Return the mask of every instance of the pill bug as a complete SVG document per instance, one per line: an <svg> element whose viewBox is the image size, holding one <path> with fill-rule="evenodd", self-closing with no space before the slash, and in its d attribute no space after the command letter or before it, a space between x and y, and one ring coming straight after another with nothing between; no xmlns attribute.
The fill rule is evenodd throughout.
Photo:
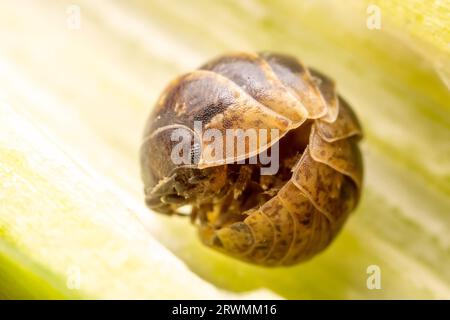
<svg viewBox="0 0 450 320"><path fill-rule="evenodd" d="M204 244L244 261L266 266L291 265L310 258L325 248L334 238L359 200L362 182L363 166L358 144L362 136L360 124L347 102L337 94L334 82L319 71L306 67L295 57L275 53L264 52L260 53L233 53L224 55L208 62L196 70L178 77L168 85L160 97L147 122L141 149L141 169L147 206L155 211L171 215L178 215L183 207L189 204L191 221L198 227L200 238ZM277 139L268 139L266 145L254 150L248 144L243 152L236 151L231 158L225 152L219 162L205 161L204 154L209 142L195 132L195 121L201 121L204 128L217 129L221 132L231 128L277 129L280 134ZM237 160L249 159L262 150L274 150L275 145L279 151L279 169L275 175L261 175L261 163L243 163ZM190 137L189 154L192 163L175 163L171 158L176 142L173 138L175 130Z"/></svg>

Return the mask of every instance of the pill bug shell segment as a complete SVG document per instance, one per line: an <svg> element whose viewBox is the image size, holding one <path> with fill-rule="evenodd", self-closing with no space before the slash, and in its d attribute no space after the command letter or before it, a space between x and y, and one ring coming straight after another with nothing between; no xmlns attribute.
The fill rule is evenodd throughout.
<svg viewBox="0 0 450 320"><path fill-rule="evenodd" d="M244 261L266 266L292 265L310 258L325 248L335 237L360 198L363 174L363 166L358 144L362 136L360 124L347 102L337 94L334 82L319 71L308 68L293 56L265 52L261 53L233 53L221 56L172 81L163 92L147 122L141 149L141 164L146 203L152 210L171 215L181 214L179 209L188 205L192 208L190 219L198 228L201 241L208 246ZM217 129L224 133L226 129L279 129L279 138L268 137L266 145L253 150L249 144L244 153L224 154L217 163L203 156L210 142L199 136L194 127L195 121L201 121L204 127ZM275 144L279 147L280 167L276 175L260 175L260 164L236 164L237 160L247 159L258 154L263 149L272 149ZM191 138L190 151L194 164L177 164L171 161L171 153L176 143L171 138L173 131L179 130Z"/></svg>

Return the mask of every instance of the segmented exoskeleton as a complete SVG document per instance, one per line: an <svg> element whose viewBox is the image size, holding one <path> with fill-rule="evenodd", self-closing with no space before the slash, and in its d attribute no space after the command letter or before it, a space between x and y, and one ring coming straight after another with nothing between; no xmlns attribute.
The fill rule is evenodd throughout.
<svg viewBox="0 0 450 320"><path fill-rule="evenodd" d="M181 76L170 83L161 96L148 121L141 150L141 163L147 205L154 210L168 214L177 214L181 206L192 205L191 219L198 227L201 240L209 246L246 261L267 266L290 265L309 258L326 247L333 239L359 200L362 181L362 163L358 145L362 132L357 119L350 107L336 92L334 82L320 72L307 68L294 57L265 52L260 54L245 53L227 54L209 62L197 70ZM210 142L199 136L194 129L195 121L201 121L203 128L225 130L231 128L279 129L279 139L269 137L266 145L253 150L248 144L244 153L224 154L219 161L208 161L204 155ZM260 175L261 164L238 164L237 160L253 157L264 148L271 150L276 143L279 147L280 167L276 175ZM190 149L191 164L175 163L170 157L177 142L173 138L174 130L192 137Z"/></svg>

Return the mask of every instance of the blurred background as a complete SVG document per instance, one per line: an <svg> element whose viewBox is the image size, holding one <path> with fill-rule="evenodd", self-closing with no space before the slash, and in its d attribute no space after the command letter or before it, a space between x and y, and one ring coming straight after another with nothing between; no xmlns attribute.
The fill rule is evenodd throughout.
<svg viewBox="0 0 450 320"><path fill-rule="evenodd" d="M450 5L449 1L334 1L330 0L276 1L249 0L131 1L12 1L0 0L0 298L246 298L331 299L450 298ZM197 238L194 228L184 219L162 217L145 209L139 171L138 153L145 120L160 93L171 79L225 51L277 51L297 56L305 63L334 78L339 91L351 104L362 122L364 133L365 186L361 203L336 241L323 253L306 263L290 268L267 269L239 262L203 247ZM381 287L370 286L374 269L380 271Z"/></svg>

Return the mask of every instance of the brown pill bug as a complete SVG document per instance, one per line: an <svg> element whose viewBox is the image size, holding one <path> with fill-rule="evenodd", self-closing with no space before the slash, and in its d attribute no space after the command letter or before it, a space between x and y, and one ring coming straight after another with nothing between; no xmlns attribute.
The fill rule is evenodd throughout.
<svg viewBox="0 0 450 320"><path fill-rule="evenodd" d="M191 220L198 228L200 237L204 244L241 260L265 266L291 265L310 258L325 248L334 238L359 200L362 182L363 166L358 144L362 136L362 130L354 113L344 99L337 94L334 82L322 73L306 67L293 56L264 52L260 53L234 53L221 56L171 82L160 97L146 125L141 152L141 164L147 204L152 210L170 215L179 215L188 207ZM271 174L263 174L269 154L273 162L277 161L277 171ZM257 130L256 143L249 141L256 136L247 133L251 130Z"/></svg>

